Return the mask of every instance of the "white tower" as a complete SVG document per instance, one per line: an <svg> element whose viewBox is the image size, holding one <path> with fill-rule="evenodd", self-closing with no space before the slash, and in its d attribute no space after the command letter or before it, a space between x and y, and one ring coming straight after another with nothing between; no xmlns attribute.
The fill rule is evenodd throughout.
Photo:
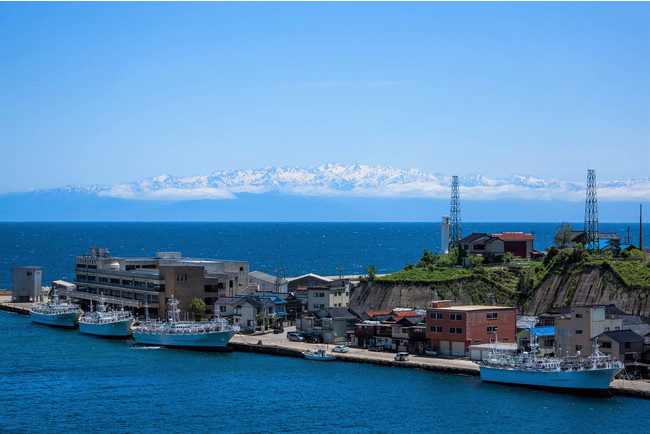
<svg viewBox="0 0 650 434"><path fill-rule="evenodd" d="M441 253L446 255L449 251L449 244L450 222L450 216L442 216L442 221L441 228L442 226L441 246Z"/></svg>

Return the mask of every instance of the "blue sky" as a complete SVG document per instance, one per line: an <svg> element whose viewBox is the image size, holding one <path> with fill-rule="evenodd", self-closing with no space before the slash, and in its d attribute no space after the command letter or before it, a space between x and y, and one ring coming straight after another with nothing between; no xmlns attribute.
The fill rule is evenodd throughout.
<svg viewBox="0 0 650 434"><path fill-rule="evenodd" d="M586 180L586 168L596 168L599 180L649 177L650 169L650 7L648 3L0 3L0 192L58 187L68 184L116 184L167 173L177 176L202 175L221 170L293 165L306 167L332 162L416 168L448 175L477 173L501 179L515 173L578 181Z"/></svg>

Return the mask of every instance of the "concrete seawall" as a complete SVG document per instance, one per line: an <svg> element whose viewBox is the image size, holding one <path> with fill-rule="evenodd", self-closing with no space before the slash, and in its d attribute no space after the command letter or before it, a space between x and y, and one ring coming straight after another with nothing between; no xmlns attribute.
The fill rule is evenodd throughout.
<svg viewBox="0 0 650 434"><path fill-rule="evenodd" d="M22 315L29 316L30 308L28 307L22 306L22 304L16 304L0 303L0 310L1 310Z"/></svg>
<svg viewBox="0 0 650 434"><path fill-rule="evenodd" d="M460 375L479 376L480 372L478 365L466 359L447 359L438 357L410 356L411 361L403 362L393 361L394 353L386 352L373 353L363 349L351 348L348 353L333 353L336 357L336 361L352 363L362 363L380 366L416 369ZM251 336L241 335L235 335L229 345L236 351L285 356L303 358L302 352L308 349L314 350L322 346L322 344L307 344L303 342L288 341L285 335L264 334ZM614 379L610 386L610 392L615 395L650 399L650 380L624 380Z"/></svg>

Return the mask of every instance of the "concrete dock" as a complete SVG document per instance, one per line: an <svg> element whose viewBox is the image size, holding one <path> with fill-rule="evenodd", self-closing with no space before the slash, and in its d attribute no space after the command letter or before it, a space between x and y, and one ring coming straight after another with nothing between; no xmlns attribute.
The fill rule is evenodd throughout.
<svg viewBox="0 0 650 434"><path fill-rule="evenodd" d="M411 355L409 361L398 362L394 360L395 353L389 352L371 352L365 349L351 348L348 353L332 353L337 357L337 361L356 363L365 363L385 366L418 369L433 371L476 376L481 375L477 364L465 358L448 358ZM283 333L277 334L269 333L249 335L237 334L230 340L230 345L235 351L250 352L280 356L301 357L304 350L314 350L324 345L290 341L286 336L287 331L295 331L295 327L287 327ZM609 387L612 394L650 399L650 379L631 380L614 379ZM9 303L9 297L0 296L0 310L28 316L32 303ZM330 349L334 346L330 345Z"/></svg>
<svg viewBox="0 0 650 434"><path fill-rule="evenodd" d="M337 361L363 363L394 367L409 368L466 375L481 375L477 364L465 358L448 358L410 355L410 361L398 362L394 360L395 352L371 352L365 349L351 348L348 353L332 353L337 357ZM290 327L280 334L269 333L250 335L235 335L230 342L235 351L241 351L297 357L302 357L302 352L309 349L313 350L323 347L323 344L313 344L291 341L286 338L286 332L295 330L295 327ZM650 399L650 379L645 379L633 381L614 379L609 387L612 394ZM334 345L329 345L330 351Z"/></svg>

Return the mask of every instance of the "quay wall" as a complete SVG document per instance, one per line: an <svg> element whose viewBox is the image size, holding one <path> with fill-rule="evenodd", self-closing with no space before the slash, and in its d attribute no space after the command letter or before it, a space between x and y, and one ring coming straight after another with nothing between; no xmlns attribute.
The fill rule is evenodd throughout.
<svg viewBox="0 0 650 434"><path fill-rule="evenodd" d="M22 306L18 306L13 304L1 303L0 304L0 310L1 310L18 314L22 315L29 316L30 309Z"/></svg>
<svg viewBox="0 0 650 434"><path fill-rule="evenodd" d="M335 354L336 360L329 363L339 361L350 363L362 363L380 366L419 369L435 372L441 372L458 375L479 376L480 372L478 366L450 366L446 364L444 359L433 359L428 363L420 363L416 361L399 362L391 360L374 358L372 354L368 356L362 355ZM230 341L229 345L234 351L302 358L303 356L301 350L284 347L276 345L265 345L259 341L257 344L234 342ZM641 381L617 380L615 379L610 386L610 392L615 395L632 397L650 399L650 382ZM314 361L313 363L328 363L324 362Z"/></svg>

